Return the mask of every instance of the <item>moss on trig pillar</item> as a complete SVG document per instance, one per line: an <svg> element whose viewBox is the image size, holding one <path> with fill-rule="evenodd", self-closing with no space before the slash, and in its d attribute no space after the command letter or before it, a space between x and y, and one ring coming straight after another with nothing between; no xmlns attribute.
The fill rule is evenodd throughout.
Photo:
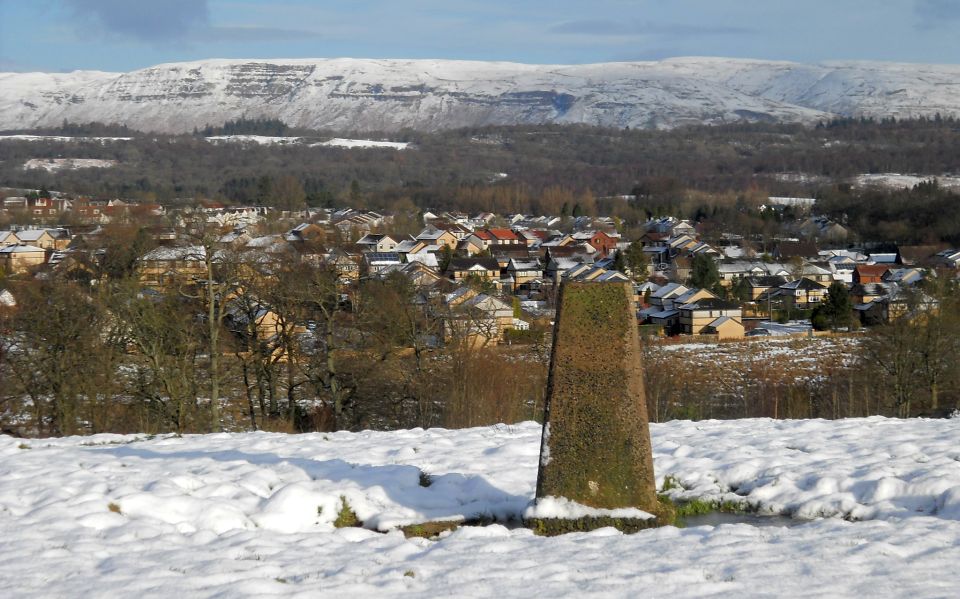
<svg viewBox="0 0 960 599"><path fill-rule="evenodd" d="M626 283L563 283L560 292L548 381L536 498L562 497L577 503L600 509L636 508L654 514L662 513L657 500L639 340L632 287Z"/></svg>

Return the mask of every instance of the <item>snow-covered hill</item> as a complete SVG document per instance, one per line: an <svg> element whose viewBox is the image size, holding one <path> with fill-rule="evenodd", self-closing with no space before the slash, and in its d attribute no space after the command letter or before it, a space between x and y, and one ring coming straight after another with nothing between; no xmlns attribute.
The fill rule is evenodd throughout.
<svg viewBox="0 0 960 599"><path fill-rule="evenodd" d="M150 437L117 435L29 440L0 436L0 587L8 597L264 597L268 596L437 597L638 597L960 597L960 579L952 573L960 555L960 420L896 420L876 417L836 421L678 421L651 426L656 474L661 487L667 475L681 486L670 491L678 497L744 501L764 512L813 519L794 527L741 524L662 528L624 536L611 528L547 539L499 525L461 528L438 541L404 537L395 527L425 520L518 514L533 497L541 430L535 423L471 429L290 435L259 433ZM332 523L344 498L368 527L335 529Z"/></svg>
<svg viewBox="0 0 960 599"><path fill-rule="evenodd" d="M210 60L160 65L128 73L78 72L68 74L0 73L0 129L19 129L94 121L125 124L145 131L180 132L237 118L280 118L289 125L316 128L395 131L405 127L430 130L468 126L555 123L579 123L619 127L668 127L696 123L712 124L764 120L811 123L834 115L896 117L960 115L960 66L887 63L832 63L812 65L784 62L711 58L682 58L653 62L610 63L575 66L432 60L343 59L243 60Z"/></svg>

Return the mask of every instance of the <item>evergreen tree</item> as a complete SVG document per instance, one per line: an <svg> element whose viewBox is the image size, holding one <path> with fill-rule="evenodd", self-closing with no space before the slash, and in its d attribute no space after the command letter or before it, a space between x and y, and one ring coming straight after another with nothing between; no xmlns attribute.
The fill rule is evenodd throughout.
<svg viewBox="0 0 960 599"><path fill-rule="evenodd" d="M705 253L701 253L694 256L691 266L691 275L689 281L690 286L706 289L718 294L722 294L723 290L720 281L719 269L714 259Z"/></svg>
<svg viewBox="0 0 960 599"><path fill-rule="evenodd" d="M615 254L614 259L612 266L613 270L621 272L626 272L626 265L624 257L623 252L618 249Z"/></svg>
<svg viewBox="0 0 960 599"><path fill-rule="evenodd" d="M853 306L846 287L842 282L834 281L830 286L823 303L815 308L811 316L811 323L819 330L843 328L849 327L851 323Z"/></svg>
<svg viewBox="0 0 960 599"><path fill-rule="evenodd" d="M650 261L648 256L643 250L642 244L638 239L630 244L624 253L624 259L627 267L630 271L633 277L638 280L646 277Z"/></svg>

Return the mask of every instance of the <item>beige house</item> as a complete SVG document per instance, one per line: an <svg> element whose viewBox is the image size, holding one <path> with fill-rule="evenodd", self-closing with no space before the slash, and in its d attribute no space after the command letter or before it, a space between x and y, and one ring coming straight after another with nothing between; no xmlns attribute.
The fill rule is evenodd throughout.
<svg viewBox="0 0 960 599"><path fill-rule="evenodd" d="M744 327L741 321L735 318L727 316L722 316L710 323L705 330L705 334L716 334L720 340L731 339L739 339L744 337Z"/></svg>
<svg viewBox="0 0 960 599"><path fill-rule="evenodd" d="M492 258L475 258L455 258L451 259L445 273L447 276L455 281L460 281L469 277L474 277L485 280L490 280L499 279L500 273L500 266L496 259Z"/></svg>
<svg viewBox="0 0 960 599"><path fill-rule="evenodd" d="M62 243L58 244L58 240L47 229L33 229L29 230L22 230L17 232L16 236L21 243L49 250L64 249L67 245ZM70 242L68 238L67 244Z"/></svg>
<svg viewBox="0 0 960 599"><path fill-rule="evenodd" d="M461 287L444 297L444 303L448 309L443 320L444 340L448 343L464 343L469 347L474 349L496 345L500 342L506 329L516 328L512 306L499 298L476 291L467 287Z"/></svg>
<svg viewBox="0 0 960 599"><path fill-rule="evenodd" d="M435 245L441 248L448 247L452 250L455 250L459 241L454 234L447 230L438 229L434 227L427 227L415 238L430 245Z"/></svg>
<svg viewBox="0 0 960 599"><path fill-rule="evenodd" d="M20 244L21 242L15 233L11 231L0 231L0 248Z"/></svg>
<svg viewBox="0 0 960 599"><path fill-rule="evenodd" d="M739 323L742 316L742 310L738 304L721 300L716 298L708 298L690 302L679 307L679 324L682 333L691 335L710 334L715 334L719 328L732 332L724 318L732 319ZM741 323L739 327L741 337L743 334L743 327Z"/></svg>
<svg viewBox="0 0 960 599"><path fill-rule="evenodd" d="M816 281L806 278L802 278L784 284L779 287L779 294L795 306L806 309L819 305L822 301L827 292L828 288L824 285Z"/></svg>
<svg viewBox="0 0 960 599"><path fill-rule="evenodd" d="M10 245L0 249L0 267L6 274L17 274L26 273L35 267L45 263L47 252L42 248L29 245Z"/></svg>
<svg viewBox="0 0 960 599"><path fill-rule="evenodd" d="M206 276L205 251L202 246L186 246L184 247L159 247L145 254L139 261L140 281L144 286L161 289L167 289L183 283L192 282Z"/></svg>

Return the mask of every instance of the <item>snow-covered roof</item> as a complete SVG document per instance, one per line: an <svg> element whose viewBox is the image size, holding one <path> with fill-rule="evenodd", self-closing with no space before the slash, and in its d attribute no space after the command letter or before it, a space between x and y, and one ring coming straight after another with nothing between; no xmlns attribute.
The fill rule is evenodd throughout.
<svg viewBox="0 0 960 599"><path fill-rule="evenodd" d="M44 249L35 246L20 244L22 245L13 245L0 248L0 253L7 254L32 253L45 253Z"/></svg>

